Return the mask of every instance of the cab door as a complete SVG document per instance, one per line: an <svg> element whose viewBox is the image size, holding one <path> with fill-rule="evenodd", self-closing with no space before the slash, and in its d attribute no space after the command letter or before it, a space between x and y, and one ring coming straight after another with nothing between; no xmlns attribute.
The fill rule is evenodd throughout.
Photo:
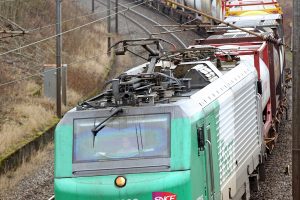
<svg viewBox="0 0 300 200"><path fill-rule="evenodd" d="M216 122L216 115L212 114L205 117L205 119L198 121L197 126L198 153L198 156L203 156L203 161L202 166L205 171L204 177L205 181L205 199L210 200L220 200L220 184L219 165L218 154Z"/></svg>
<svg viewBox="0 0 300 200"><path fill-rule="evenodd" d="M214 163L213 148L213 144L211 130L211 126L208 122L208 124L205 124L205 137L206 135L205 145L206 167L206 175L208 190L208 196L210 200L215 200L215 176Z"/></svg>
<svg viewBox="0 0 300 200"><path fill-rule="evenodd" d="M205 147L204 152L205 150L204 156L205 154L206 168L207 190L208 194L207 195L209 200L220 200L220 187L219 162L218 155L217 134L217 124L216 122L217 118L213 111L212 113L206 116L206 117L204 121L203 127L205 135Z"/></svg>

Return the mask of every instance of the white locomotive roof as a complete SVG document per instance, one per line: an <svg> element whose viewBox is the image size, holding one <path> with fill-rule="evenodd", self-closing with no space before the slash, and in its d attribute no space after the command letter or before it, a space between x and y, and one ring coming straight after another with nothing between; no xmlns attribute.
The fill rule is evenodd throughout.
<svg viewBox="0 0 300 200"><path fill-rule="evenodd" d="M253 56L241 56L241 60L239 64L234 68L229 71L224 75L210 84L203 88L194 92L189 99L183 99L173 103L179 105L182 109L187 115L191 116L195 115L198 110L207 106L224 94L233 87L240 83L248 82L250 78L251 79L257 79L257 73L254 66ZM200 107L196 110L195 107Z"/></svg>

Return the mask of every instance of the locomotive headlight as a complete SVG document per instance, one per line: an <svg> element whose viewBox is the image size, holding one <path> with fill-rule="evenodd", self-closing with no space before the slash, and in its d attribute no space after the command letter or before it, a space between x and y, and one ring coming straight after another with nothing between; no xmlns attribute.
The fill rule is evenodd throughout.
<svg viewBox="0 0 300 200"><path fill-rule="evenodd" d="M126 184L126 178L122 176L118 176L115 180L115 185L118 187L124 187Z"/></svg>

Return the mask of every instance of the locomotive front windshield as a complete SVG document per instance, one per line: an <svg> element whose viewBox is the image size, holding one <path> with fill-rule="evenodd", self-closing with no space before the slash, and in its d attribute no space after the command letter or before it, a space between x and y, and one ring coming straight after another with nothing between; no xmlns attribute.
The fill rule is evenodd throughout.
<svg viewBox="0 0 300 200"><path fill-rule="evenodd" d="M94 127L106 118L74 119L74 133L73 156L73 162L87 162L111 160L132 159L158 157L170 157L170 114L156 114L154 115L146 115L114 117L105 122L105 126L99 131L95 137L91 130Z"/></svg>

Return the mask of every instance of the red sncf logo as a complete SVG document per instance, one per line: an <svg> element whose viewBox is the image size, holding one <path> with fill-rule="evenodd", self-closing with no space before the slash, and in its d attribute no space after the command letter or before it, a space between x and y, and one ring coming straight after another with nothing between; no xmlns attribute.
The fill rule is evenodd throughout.
<svg viewBox="0 0 300 200"><path fill-rule="evenodd" d="M153 192L152 195L152 200L177 200L176 196L177 195L169 192Z"/></svg>

